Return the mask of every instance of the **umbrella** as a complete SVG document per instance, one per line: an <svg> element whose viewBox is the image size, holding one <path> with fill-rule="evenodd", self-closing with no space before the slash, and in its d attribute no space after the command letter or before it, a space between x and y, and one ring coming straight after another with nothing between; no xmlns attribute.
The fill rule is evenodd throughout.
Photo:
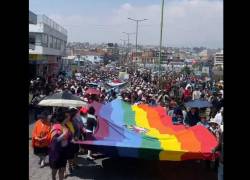
<svg viewBox="0 0 250 180"><path fill-rule="evenodd" d="M87 89L85 93L88 94L93 94L100 95L101 92L98 90L94 88L90 88L88 89Z"/></svg>
<svg viewBox="0 0 250 180"><path fill-rule="evenodd" d="M79 97L67 91L63 91L65 92L56 93L50 96L45 97L45 98L38 103L38 105L43 106L63 107L75 107L86 106L86 103Z"/></svg>
<svg viewBox="0 0 250 180"><path fill-rule="evenodd" d="M212 104L209 102L205 100L201 100L197 99L199 100L192 100L184 104L188 107L193 108L201 108L212 107Z"/></svg>
<svg viewBox="0 0 250 180"><path fill-rule="evenodd" d="M87 85L91 87L97 87L99 85L96 83L88 83Z"/></svg>

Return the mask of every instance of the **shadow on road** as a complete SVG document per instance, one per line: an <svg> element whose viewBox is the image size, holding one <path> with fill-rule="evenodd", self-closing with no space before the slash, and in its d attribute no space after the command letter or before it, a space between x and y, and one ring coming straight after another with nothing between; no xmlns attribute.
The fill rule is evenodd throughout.
<svg viewBox="0 0 250 180"><path fill-rule="evenodd" d="M188 179L193 180L216 180L216 172L213 170L207 168L204 161L198 162L193 161L175 162L168 162L150 161L134 159L122 158L114 158L106 159L102 161L102 165L99 165L94 162L86 160L83 158L79 160L80 169L75 170L74 176L84 179L95 179L99 180L112 179L149 179L180 180L184 180Z"/></svg>

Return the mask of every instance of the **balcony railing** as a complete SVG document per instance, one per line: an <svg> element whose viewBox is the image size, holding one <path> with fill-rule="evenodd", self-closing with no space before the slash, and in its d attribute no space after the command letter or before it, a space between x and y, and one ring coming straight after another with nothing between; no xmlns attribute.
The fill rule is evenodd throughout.
<svg viewBox="0 0 250 180"><path fill-rule="evenodd" d="M37 18L37 22L39 23L43 23L60 32L66 35L67 35L67 30L62 27L58 24L46 16L44 15L38 15Z"/></svg>

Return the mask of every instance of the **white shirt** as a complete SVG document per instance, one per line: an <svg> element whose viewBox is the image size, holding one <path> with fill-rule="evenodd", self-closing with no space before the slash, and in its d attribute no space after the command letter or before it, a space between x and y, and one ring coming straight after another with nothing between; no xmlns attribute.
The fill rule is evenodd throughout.
<svg viewBox="0 0 250 180"><path fill-rule="evenodd" d="M217 113L214 119L214 121L220 125L221 125L223 121L223 117L222 117L221 113Z"/></svg>
<svg viewBox="0 0 250 180"><path fill-rule="evenodd" d="M196 90L195 90L192 95L192 100L199 99L201 95L201 92Z"/></svg>
<svg viewBox="0 0 250 180"><path fill-rule="evenodd" d="M220 90L221 95L222 93L222 99L224 97L224 93L223 90Z"/></svg>

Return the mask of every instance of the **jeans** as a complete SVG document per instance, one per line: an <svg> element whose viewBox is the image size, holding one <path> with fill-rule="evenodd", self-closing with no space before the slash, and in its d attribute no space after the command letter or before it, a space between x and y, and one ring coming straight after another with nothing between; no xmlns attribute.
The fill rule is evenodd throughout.
<svg viewBox="0 0 250 180"><path fill-rule="evenodd" d="M223 180L224 179L223 176L223 164L221 163L219 163L218 170L218 180Z"/></svg>

